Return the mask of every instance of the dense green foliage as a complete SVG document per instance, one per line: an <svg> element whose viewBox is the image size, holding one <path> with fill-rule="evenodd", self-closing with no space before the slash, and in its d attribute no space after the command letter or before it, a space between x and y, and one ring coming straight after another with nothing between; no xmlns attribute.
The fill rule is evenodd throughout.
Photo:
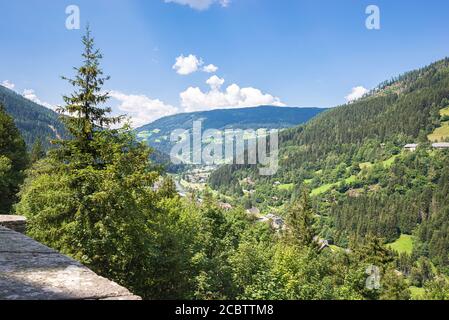
<svg viewBox="0 0 449 320"><path fill-rule="evenodd" d="M28 162L25 144L19 132L14 123L13 119L5 113L2 105L0 103L0 214L6 214L10 212L12 205L16 199L16 195L23 180L25 170Z"/></svg>

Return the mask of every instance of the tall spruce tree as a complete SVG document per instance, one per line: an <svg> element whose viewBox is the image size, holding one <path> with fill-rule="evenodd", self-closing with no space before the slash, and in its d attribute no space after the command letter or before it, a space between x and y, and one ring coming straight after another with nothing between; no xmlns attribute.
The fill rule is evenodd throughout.
<svg viewBox="0 0 449 320"><path fill-rule="evenodd" d="M45 152L42 141L39 137L34 143L31 150L30 155L30 162L33 163L34 163L45 157Z"/></svg>
<svg viewBox="0 0 449 320"><path fill-rule="evenodd" d="M110 117L111 107L102 107L110 98L107 92L103 92L103 86L110 77L104 76L103 71L100 67L100 61L103 57L99 50L94 47L94 39L91 34L89 27L87 27L86 32L82 39L84 50L82 54L84 64L81 67L75 68L77 72L74 78L61 77L68 81L75 89L71 95L63 96L64 102L67 104L57 109L62 115L62 119L73 138L68 141L62 142L63 145L74 144L79 147L84 152L92 152L92 149L89 147L95 133L102 130L107 129L112 125L117 124L122 120L122 117Z"/></svg>
<svg viewBox="0 0 449 320"><path fill-rule="evenodd" d="M295 200L290 208L287 219L287 225L288 229L287 235L288 239L291 243L296 244L302 246L310 246L315 247L316 245L314 238L316 235L316 231L314 226L315 220L315 216L310 203L308 192L305 190L303 190L299 199Z"/></svg>
<svg viewBox="0 0 449 320"><path fill-rule="evenodd" d="M69 134L68 139L56 141L56 148L50 150L47 157L35 163L31 170L22 190L18 210L28 218L28 231L29 235L61 252L69 255L87 265L100 274L124 284L128 287L138 291L145 280L145 273L148 260L146 224L149 201L157 202L158 196L150 189L159 175L149 169L149 148L137 142L128 127L113 130L108 127L120 122L120 118L109 117L111 109L103 106L108 99L108 94L103 92L103 86L108 77L104 77L100 65L101 54L94 47L94 41L88 28L82 40L84 46L83 65L74 69L78 72L73 79L66 78L75 88L72 94L64 97L66 105L59 108L61 116L67 127Z"/></svg>

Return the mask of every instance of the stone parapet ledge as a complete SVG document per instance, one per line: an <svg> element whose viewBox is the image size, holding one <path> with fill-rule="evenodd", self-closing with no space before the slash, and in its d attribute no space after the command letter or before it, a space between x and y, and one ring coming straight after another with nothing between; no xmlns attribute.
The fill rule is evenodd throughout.
<svg viewBox="0 0 449 320"><path fill-rule="evenodd" d="M141 298L133 294L125 288L109 280L99 276L89 269L78 262L51 249L22 234L0 226L0 300L141 300Z"/></svg>
<svg viewBox="0 0 449 320"><path fill-rule="evenodd" d="M17 232L24 233L26 232L26 225L27 221L25 217L16 215L0 215L0 226L3 226L9 229L13 230Z"/></svg>

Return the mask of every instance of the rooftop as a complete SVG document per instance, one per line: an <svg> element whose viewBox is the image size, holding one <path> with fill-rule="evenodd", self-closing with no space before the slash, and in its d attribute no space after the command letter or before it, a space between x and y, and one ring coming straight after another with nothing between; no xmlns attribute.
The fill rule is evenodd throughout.
<svg viewBox="0 0 449 320"><path fill-rule="evenodd" d="M434 143L433 142L432 147L437 148L449 148L449 143L447 142L443 142L439 143Z"/></svg>

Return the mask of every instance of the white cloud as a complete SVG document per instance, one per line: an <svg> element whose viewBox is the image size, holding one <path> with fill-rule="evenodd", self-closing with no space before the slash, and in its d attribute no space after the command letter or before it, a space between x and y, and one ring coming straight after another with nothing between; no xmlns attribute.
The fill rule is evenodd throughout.
<svg viewBox="0 0 449 320"><path fill-rule="evenodd" d="M224 83L225 81L224 79L217 77L219 76L213 75L215 76L210 77L206 82L211 88L214 92L215 91L219 90Z"/></svg>
<svg viewBox="0 0 449 320"><path fill-rule="evenodd" d="M350 94L345 97L345 98L347 101L348 102L352 102L361 98L367 93L370 91L362 86L358 86L353 88Z"/></svg>
<svg viewBox="0 0 449 320"><path fill-rule="evenodd" d="M197 71L198 71L199 67L203 64L202 60L198 58L195 55L191 54L189 56L185 57L182 55L176 58L176 62L173 66L173 68L178 74L183 75L188 75Z"/></svg>
<svg viewBox="0 0 449 320"><path fill-rule="evenodd" d="M14 90L15 86L15 84L10 82L9 80L5 80L0 84L3 86L7 88L7 89Z"/></svg>
<svg viewBox="0 0 449 320"><path fill-rule="evenodd" d="M203 67L204 63L203 59L197 57L196 55L191 54L187 56L182 55L176 58L176 61L172 68L180 75L188 75L200 71L208 73L215 73L219 68L213 64L209 64Z"/></svg>
<svg viewBox="0 0 449 320"><path fill-rule="evenodd" d="M33 89L25 89L23 92L23 97L36 103L47 108L54 110L57 108L51 104L40 100Z"/></svg>
<svg viewBox="0 0 449 320"><path fill-rule="evenodd" d="M110 97L120 102L118 109L128 115L131 119L133 127L138 127L152 122L162 117L174 114L179 111L176 107L166 104L158 99L151 99L150 97L143 95L129 95L116 90L109 92Z"/></svg>
<svg viewBox="0 0 449 320"><path fill-rule="evenodd" d="M216 73L214 72L218 71L218 67L212 64L208 64L210 65L205 66L203 69L204 72L209 73Z"/></svg>
<svg viewBox="0 0 449 320"><path fill-rule="evenodd" d="M223 7L227 7L229 4L231 0L165 0L166 3L175 3L183 5L187 5L193 9L198 10L207 10L212 4L217 3L221 5Z"/></svg>
<svg viewBox="0 0 449 320"><path fill-rule="evenodd" d="M205 82L210 86L210 90L206 92L202 92L201 88L195 87L190 87L185 91L180 93L181 103L186 112L190 112L222 108L253 107L263 105L285 106L285 104L281 102L279 98L265 93L258 89L250 87L241 88L236 84L229 85L224 91L220 89L226 80L213 76Z"/></svg>

